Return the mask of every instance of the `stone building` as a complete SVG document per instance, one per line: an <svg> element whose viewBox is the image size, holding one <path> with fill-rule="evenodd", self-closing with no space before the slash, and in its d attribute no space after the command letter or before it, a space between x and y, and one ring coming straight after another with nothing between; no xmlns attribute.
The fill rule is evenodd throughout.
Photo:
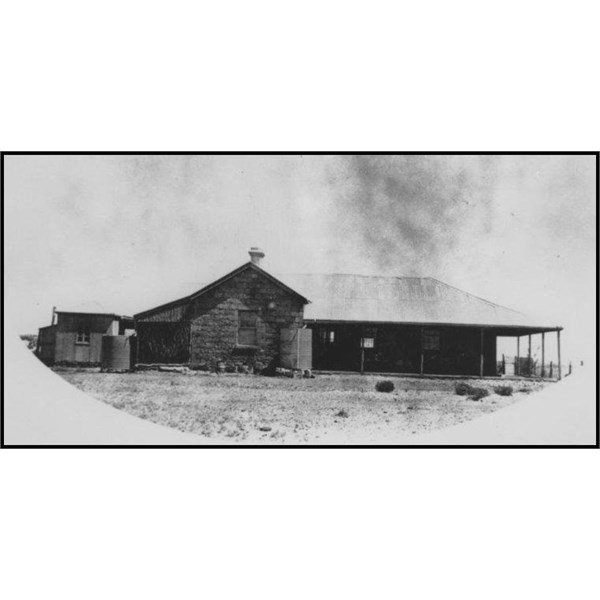
<svg viewBox="0 0 600 600"><path fill-rule="evenodd" d="M214 370L221 362L228 370L246 368L259 371L276 365L280 351L280 331L287 328L298 329L303 325L303 309L308 300L259 267L260 261L264 254L257 248L250 251L252 260L244 265L192 295L135 315L136 330L138 338L138 362L149 364L165 363L176 364L188 364L195 368Z"/></svg>
<svg viewBox="0 0 600 600"><path fill-rule="evenodd" d="M303 356L314 370L433 375L496 376L498 372L497 341L499 337L526 338L529 342L527 353L531 363L531 335L542 335L542 372L543 376L545 334L556 332L560 356L560 327L535 324L523 314L487 301L432 278L343 275L271 275L259 266L264 253L254 247L250 252L251 261L192 295L135 315L139 363L180 364L211 370L219 368L260 370L281 366L292 355Z"/></svg>

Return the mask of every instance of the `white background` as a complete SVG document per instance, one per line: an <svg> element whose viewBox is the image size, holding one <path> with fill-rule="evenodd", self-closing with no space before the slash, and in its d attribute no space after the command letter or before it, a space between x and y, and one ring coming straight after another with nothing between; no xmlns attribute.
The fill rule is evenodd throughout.
<svg viewBox="0 0 600 600"><path fill-rule="evenodd" d="M597 16L594 2L307 2L120 2L88 5L80 2L20 2L3 5L0 44L3 62L0 122L1 148L14 150L598 150ZM4 598L335 598L542 598L589 597L597 591L598 451L518 450L315 451L5 450L0 453L2 536L0 570Z"/></svg>

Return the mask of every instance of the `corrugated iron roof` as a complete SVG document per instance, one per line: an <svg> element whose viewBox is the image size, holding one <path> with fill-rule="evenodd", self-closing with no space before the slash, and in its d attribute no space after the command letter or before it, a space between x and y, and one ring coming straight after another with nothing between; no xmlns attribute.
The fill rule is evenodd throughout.
<svg viewBox="0 0 600 600"><path fill-rule="evenodd" d="M390 277L338 274L270 274L251 263L247 263L212 284L197 285L203 289L179 299L135 315L136 318L174 306L185 303L248 268L256 269L289 291L308 301L304 313L306 321L345 321L383 323L411 323L488 326L510 328L528 328L542 330L556 330L558 326L541 325L527 315L480 298L433 278L401 277Z"/></svg>
<svg viewBox="0 0 600 600"><path fill-rule="evenodd" d="M309 299L310 303L305 308L305 319L327 321L390 322L441 324L462 324L515 327L531 327L535 324L524 314L480 298L432 278L362 276L339 274L305 274L301 275L282 275L277 277L290 287Z"/></svg>
<svg viewBox="0 0 600 600"><path fill-rule="evenodd" d="M115 313L96 312L78 311L69 311L57 310L54 314L61 315L71 315L92 316L96 316L113 317L119 319L133 320L133 317L124 315L120 315Z"/></svg>

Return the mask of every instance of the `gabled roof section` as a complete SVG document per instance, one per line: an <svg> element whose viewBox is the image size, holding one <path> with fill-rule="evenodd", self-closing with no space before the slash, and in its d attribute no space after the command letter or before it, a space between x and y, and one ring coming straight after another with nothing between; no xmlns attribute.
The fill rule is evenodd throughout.
<svg viewBox="0 0 600 600"><path fill-rule="evenodd" d="M282 275L283 280L311 298L311 304L305 308L305 321L321 321L403 323L528 327L537 326L526 315L475 296L432 278L367 276L339 274L307 275Z"/></svg>
<svg viewBox="0 0 600 600"><path fill-rule="evenodd" d="M248 262L231 272L203 288L192 294L171 302L134 315L135 319L147 317L155 313L174 308L186 304L211 291L249 269L255 271L275 285L287 293L296 297L305 304L309 304L309 300L282 282L251 262Z"/></svg>
<svg viewBox="0 0 600 600"><path fill-rule="evenodd" d="M217 287L248 269L254 270L275 285L287 293L295 296L305 304L309 303L308 299L303 296L291 288L287 286L282 282L251 262L248 262L235 270L190 296L191 301L192 300Z"/></svg>

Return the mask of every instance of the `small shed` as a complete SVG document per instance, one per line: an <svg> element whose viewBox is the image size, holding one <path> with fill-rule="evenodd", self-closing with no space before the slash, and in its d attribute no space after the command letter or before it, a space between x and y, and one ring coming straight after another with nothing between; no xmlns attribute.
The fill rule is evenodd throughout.
<svg viewBox="0 0 600 600"><path fill-rule="evenodd" d="M134 322L132 317L123 316L110 313L93 313L58 311L53 311L52 324L39 330L38 343L36 350L36 354L46 365L100 366L102 354L102 342L103 336L109 336L130 335L134 333Z"/></svg>

